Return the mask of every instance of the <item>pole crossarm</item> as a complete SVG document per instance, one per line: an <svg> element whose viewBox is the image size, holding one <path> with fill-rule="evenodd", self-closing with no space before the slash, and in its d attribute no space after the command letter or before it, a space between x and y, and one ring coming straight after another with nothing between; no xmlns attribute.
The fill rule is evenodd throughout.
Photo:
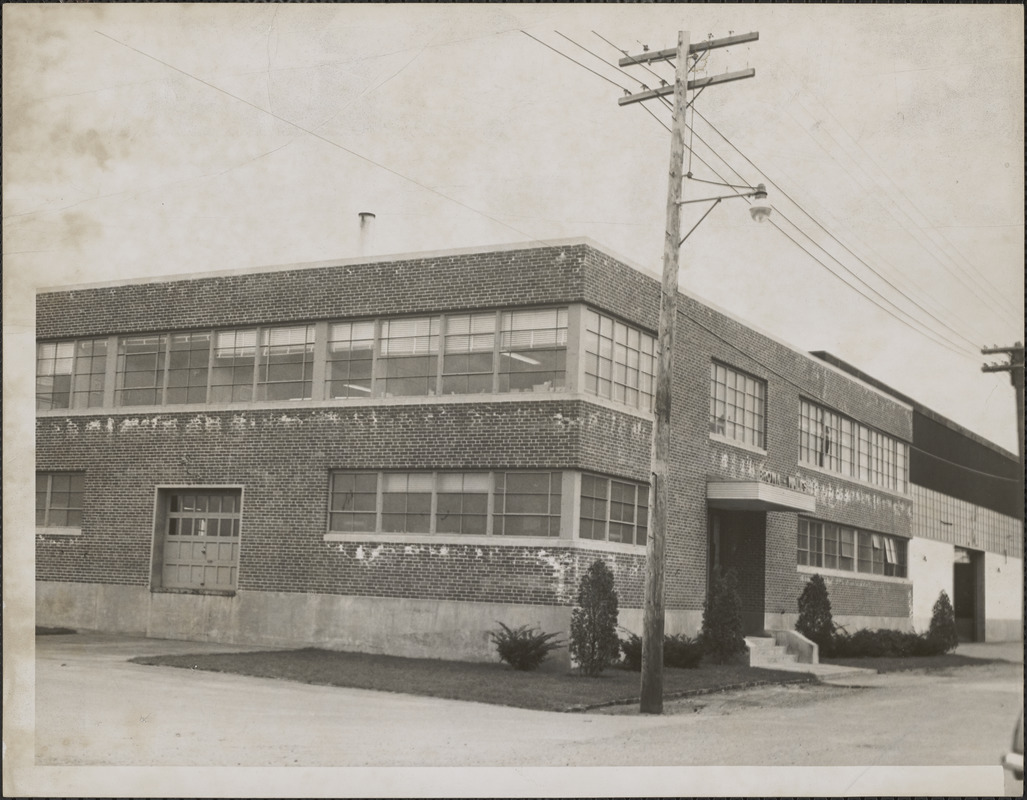
<svg viewBox="0 0 1027 800"><path fill-rule="evenodd" d="M735 35L693 44L689 47L689 55L714 49L755 41L759 39L759 32L750 32L750 33ZM638 55L626 56L620 59L618 63L620 67L670 60L677 57L677 47L663 50L643 53Z"/></svg>
<svg viewBox="0 0 1027 800"><path fill-rule="evenodd" d="M714 76L687 81L687 89L691 90L753 77L755 76L755 68L751 68L744 70L724 73ZM633 103L673 94L676 89L673 85L665 86L618 98L618 104L622 106Z"/></svg>

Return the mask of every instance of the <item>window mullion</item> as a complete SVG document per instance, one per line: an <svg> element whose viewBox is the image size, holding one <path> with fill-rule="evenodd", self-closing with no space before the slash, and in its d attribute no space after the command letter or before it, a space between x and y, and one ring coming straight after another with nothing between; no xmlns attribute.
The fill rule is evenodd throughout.
<svg viewBox="0 0 1027 800"><path fill-rule="evenodd" d="M495 482L494 478L495 474L493 471L489 471L488 490L486 514L486 536L494 536L495 495Z"/></svg>
<svg viewBox="0 0 1027 800"><path fill-rule="evenodd" d="M376 397L380 395L380 391L378 377L378 363L380 358L381 342L383 320L376 318L373 322L372 365L371 363L370 397Z"/></svg>
<svg viewBox="0 0 1027 800"><path fill-rule="evenodd" d="M437 529L436 524L437 505L438 493L438 472L432 471L432 485L429 518L429 534L435 534Z"/></svg>
<svg viewBox="0 0 1027 800"><path fill-rule="evenodd" d="M606 480L606 505L604 525L604 540L608 542L610 541L610 535L612 496L612 480L608 478Z"/></svg>
<svg viewBox="0 0 1027 800"><path fill-rule="evenodd" d="M49 526L50 515L52 500L52 483L53 473L47 473L47 487L44 511L44 526Z"/></svg>
<svg viewBox="0 0 1027 800"><path fill-rule="evenodd" d="M216 342L217 332L211 329L210 336L210 340L208 350L208 361L205 396L205 403L209 404L211 401L213 375L216 347Z"/></svg>
<svg viewBox="0 0 1027 800"><path fill-rule="evenodd" d="M166 402L167 390L169 377L171 344L171 334L158 334L158 353L159 351L162 338L164 342L164 353L162 373L160 379L160 393L158 405L164 405Z"/></svg>

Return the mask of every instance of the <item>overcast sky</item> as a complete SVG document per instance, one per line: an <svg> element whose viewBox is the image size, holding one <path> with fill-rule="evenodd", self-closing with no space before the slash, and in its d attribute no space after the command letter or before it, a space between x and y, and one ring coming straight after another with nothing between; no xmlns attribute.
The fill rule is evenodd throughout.
<svg viewBox="0 0 1027 800"><path fill-rule="evenodd" d="M33 288L358 256L357 212L376 212L375 251L384 254L587 236L636 263L659 272L663 241L670 112L658 102L619 108L616 98L658 79L637 66L626 75L605 63L621 55L596 34L631 52L672 47L681 28L695 41L758 30L760 41L711 53L700 76L755 67L756 78L708 88L695 102L692 171L697 178L740 184L767 183L778 227L754 224L737 198L716 208L683 247L681 286L801 349L825 349L1010 450L1016 450L1014 394L1006 373L982 374L979 347L1023 338L1023 15L1021 6L497 5L73 5L3 7L5 350L31 345ZM690 198L723 193L717 186L688 183ZM610 83L532 40L526 32L603 75ZM687 206L683 231L706 209Z"/></svg>

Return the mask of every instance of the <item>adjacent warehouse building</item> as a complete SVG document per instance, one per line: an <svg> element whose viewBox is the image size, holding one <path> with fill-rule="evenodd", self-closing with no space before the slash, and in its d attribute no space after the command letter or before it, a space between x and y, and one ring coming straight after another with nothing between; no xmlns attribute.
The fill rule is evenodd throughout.
<svg viewBox="0 0 1027 800"><path fill-rule="evenodd" d="M567 631L579 578L597 556L615 572L624 626L640 631L647 531L658 280L585 240L361 260L51 291L37 297L37 623L189 639L330 647L411 655L491 659L487 632L499 621ZM802 586L813 572L826 576L836 619L850 627L924 628L940 590L953 596L967 639L1020 639L1022 632L1022 511L1016 458L831 357L800 352L683 293L677 339L665 601L668 632L697 632L712 569L737 571L749 633L793 625Z"/></svg>

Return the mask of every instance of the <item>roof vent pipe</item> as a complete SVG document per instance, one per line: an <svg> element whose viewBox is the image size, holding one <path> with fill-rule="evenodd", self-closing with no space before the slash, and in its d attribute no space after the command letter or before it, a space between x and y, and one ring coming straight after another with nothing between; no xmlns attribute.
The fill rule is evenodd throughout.
<svg viewBox="0 0 1027 800"><path fill-rule="evenodd" d="M374 222L376 215L371 212L359 212L359 255L364 256L369 255L373 246L373 234Z"/></svg>

